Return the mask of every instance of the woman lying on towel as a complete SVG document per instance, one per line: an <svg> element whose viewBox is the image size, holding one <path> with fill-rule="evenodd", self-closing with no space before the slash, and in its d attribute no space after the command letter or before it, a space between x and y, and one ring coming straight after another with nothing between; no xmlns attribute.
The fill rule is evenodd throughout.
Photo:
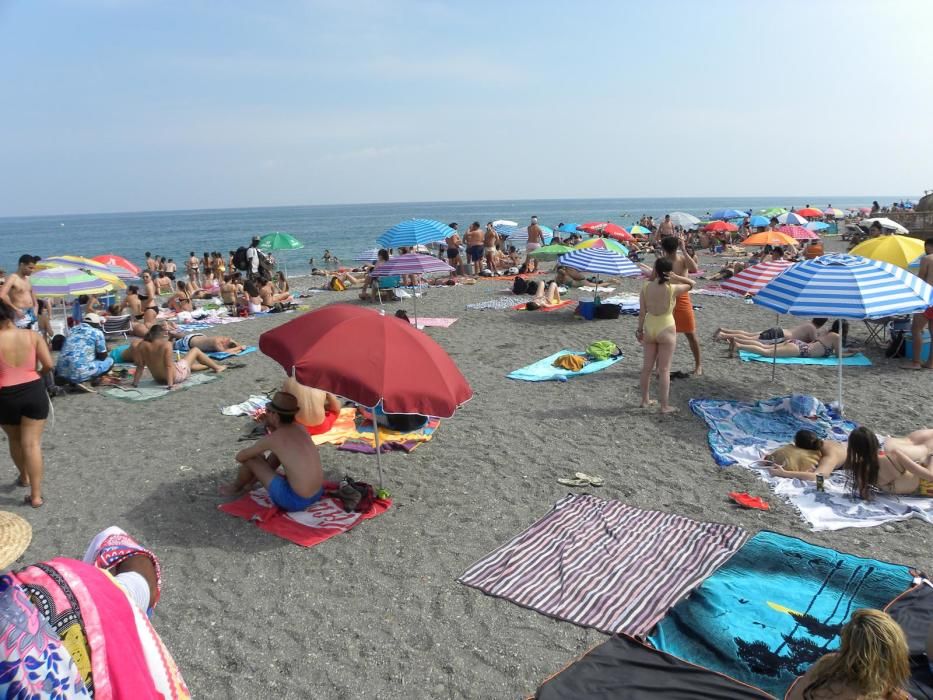
<svg viewBox="0 0 933 700"><path fill-rule="evenodd" d="M903 689L911 674L909 650L903 630L887 613L871 609L858 609L841 631L841 646L838 651L824 655L804 675L797 679L786 695L784 700L859 700L866 699L889 700L909 700L909 695Z"/></svg>
<svg viewBox="0 0 933 700"><path fill-rule="evenodd" d="M730 339L729 357L734 357L737 350L743 350L751 354L765 357L792 358L826 358L832 356L838 347L840 338L839 334L840 322L836 320L832 325L830 331L822 333L815 341L809 342L793 338L776 344L767 344L759 341ZM848 322L843 321L841 325L842 329L842 345L846 344L848 328ZM844 350L841 356L845 357L855 354Z"/></svg>
<svg viewBox="0 0 933 700"><path fill-rule="evenodd" d="M561 304L561 299L556 282L551 282L546 285L544 281L537 281L533 299L526 304L525 309L529 311L538 310L545 307L555 306Z"/></svg>
<svg viewBox="0 0 933 700"><path fill-rule="evenodd" d="M117 700L139 698L191 698L174 661L147 618L158 599L160 586L159 566L156 557L119 528L109 528L94 538L82 561L59 557L0 576L0 637L4 638L2 672L0 676L0 697L47 697L78 698L107 697ZM16 538L17 550L0 562L3 568L19 556L29 543L28 537ZM10 514L6 514L2 529L8 529ZM0 532L0 541L9 541L4 535L16 533Z"/></svg>

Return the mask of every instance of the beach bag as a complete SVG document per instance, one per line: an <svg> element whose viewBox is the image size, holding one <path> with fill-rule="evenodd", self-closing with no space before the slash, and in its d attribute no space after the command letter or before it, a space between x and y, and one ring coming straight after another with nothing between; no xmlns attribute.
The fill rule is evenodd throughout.
<svg viewBox="0 0 933 700"><path fill-rule="evenodd" d="M603 304L596 305L594 311L594 316L596 319L611 320L619 318L621 311L621 306L617 304Z"/></svg>
<svg viewBox="0 0 933 700"><path fill-rule="evenodd" d="M233 264L236 269L240 271L246 271L248 267L247 247L240 246L234 253L233 260Z"/></svg>
<svg viewBox="0 0 933 700"><path fill-rule="evenodd" d="M369 483L354 481L351 477L347 476L341 481L336 494L339 499L343 502L345 512L356 512L365 513L369 511L372 507L376 498L375 490Z"/></svg>
<svg viewBox="0 0 933 700"><path fill-rule="evenodd" d="M587 363L587 358L581 355L569 354L569 353L560 356L553 361L553 366L574 372L580 371Z"/></svg>
<svg viewBox="0 0 933 700"><path fill-rule="evenodd" d="M344 291L346 288L344 284L340 280L340 279L335 276L331 278L329 284L329 288L333 291Z"/></svg>
<svg viewBox="0 0 933 700"><path fill-rule="evenodd" d="M527 293L529 285L528 281L521 277L517 277L514 281L512 290L513 294L519 295Z"/></svg>
<svg viewBox="0 0 933 700"><path fill-rule="evenodd" d="M614 342L607 340L601 340L593 343L587 347L586 354L590 359L598 361L610 359L622 355L621 351Z"/></svg>

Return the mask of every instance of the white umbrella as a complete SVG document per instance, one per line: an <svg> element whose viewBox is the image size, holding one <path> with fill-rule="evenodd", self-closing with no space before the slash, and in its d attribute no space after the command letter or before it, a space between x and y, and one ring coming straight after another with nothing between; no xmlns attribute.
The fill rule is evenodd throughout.
<svg viewBox="0 0 933 700"><path fill-rule="evenodd" d="M679 211L670 213L670 218L673 225L678 226L686 230L696 228L699 224L701 220L697 217L688 213Z"/></svg>
<svg viewBox="0 0 933 700"><path fill-rule="evenodd" d="M507 220L496 220L492 222L494 227L504 226L513 228L518 227L518 223L513 221Z"/></svg>
<svg viewBox="0 0 933 700"><path fill-rule="evenodd" d="M863 219L859 224L860 226L869 228L876 223L886 230L893 230L902 234L909 234L908 229L896 222L888 218L882 217Z"/></svg>
<svg viewBox="0 0 933 700"><path fill-rule="evenodd" d="M807 219L793 212L787 212L789 213L782 214L777 217L779 223L783 224L804 226L808 223Z"/></svg>

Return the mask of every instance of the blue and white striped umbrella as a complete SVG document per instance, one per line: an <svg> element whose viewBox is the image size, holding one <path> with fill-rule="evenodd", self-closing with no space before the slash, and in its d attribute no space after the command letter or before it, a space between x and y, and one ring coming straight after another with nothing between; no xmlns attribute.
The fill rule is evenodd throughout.
<svg viewBox="0 0 933 700"><path fill-rule="evenodd" d="M627 258L611 250L591 247L575 250L560 257L558 261L561 265L582 271L613 276L638 276L642 274L640 269Z"/></svg>
<svg viewBox="0 0 933 700"><path fill-rule="evenodd" d="M361 251L351 259L356 262L373 263L378 259L378 248L373 248Z"/></svg>
<svg viewBox="0 0 933 700"><path fill-rule="evenodd" d="M807 219L793 212L782 214L777 217L779 224L806 226L808 222Z"/></svg>
<svg viewBox="0 0 933 700"><path fill-rule="evenodd" d="M804 316L864 319L917 312L933 305L933 287L911 273L888 263L845 254L830 254L796 264L762 288L756 296L754 302L782 314Z"/></svg>
<svg viewBox="0 0 933 700"><path fill-rule="evenodd" d="M438 221L426 219L409 219L398 224L387 230L377 241L382 248L393 248L408 247L440 241L453 234L453 229Z"/></svg>
<svg viewBox="0 0 933 700"><path fill-rule="evenodd" d="M506 231L500 231L500 235L508 235L508 245L514 245L520 249L526 245L528 241L528 236L527 227L517 227ZM553 238L554 230L546 226L539 226L542 231L543 240L545 245L550 244Z"/></svg>
<svg viewBox="0 0 933 700"><path fill-rule="evenodd" d="M822 231L830 228L829 224L823 222L817 221L809 221L805 226L806 229L816 232Z"/></svg>

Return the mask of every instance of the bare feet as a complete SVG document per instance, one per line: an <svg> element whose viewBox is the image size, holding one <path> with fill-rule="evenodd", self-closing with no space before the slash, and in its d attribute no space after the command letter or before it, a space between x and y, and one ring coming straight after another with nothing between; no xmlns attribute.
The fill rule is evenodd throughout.
<svg viewBox="0 0 933 700"><path fill-rule="evenodd" d="M698 377L703 376L703 370L702 366L697 366L693 372L693 376Z"/></svg>
<svg viewBox="0 0 933 700"><path fill-rule="evenodd" d="M639 405L639 408L646 408L657 404L657 402L658 401L649 399L650 400L644 401Z"/></svg>
<svg viewBox="0 0 933 700"><path fill-rule="evenodd" d="M218 487L218 491L220 495L225 496L234 496L239 494L242 491L234 486L236 484L230 483L228 484L222 484Z"/></svg>
<svg viewBox="0 0 933 700"><path fill-rule="evenodd" d="M216 373L221 373L227 369L228 368L222 365L212 371Z"/></svg>
<svg viewBox="0 0 933 700"><path fill-rule="evenodd" d="M912 363L908 365L901 365L899 368L907 370L914 370L933 369L933 366L926 364L922 365L918 363Z"/></svg>
<svg viewBox="0 0 933 700"><path fill-rule="evenodd" d="M23 503L30 506L35 509L42 507L44 504L44 500L41 496L39 497L35 497L27 495L23 498Z"/></svg>
<svg viewBox="0 0 933 700"><path fill-rule="evenodd" d="M714 340L719 340L722 332L722 328L720 327L716 329L717 330L713 333L712 338Z"/></svg>
<svg viewBox="0 0 933 700"><path fill-rule="evenodd" d="M736 344L734 339L729 339L729 349L727 357L732 358L736 357L735 356Z"/></svg>
<svg viewBox="0 0 933 700"><path fill-rule="evenodd" d="M679 410L678 408L670 406L660 408L660 414L664 415L671 414L678 412Z"/></svg>

